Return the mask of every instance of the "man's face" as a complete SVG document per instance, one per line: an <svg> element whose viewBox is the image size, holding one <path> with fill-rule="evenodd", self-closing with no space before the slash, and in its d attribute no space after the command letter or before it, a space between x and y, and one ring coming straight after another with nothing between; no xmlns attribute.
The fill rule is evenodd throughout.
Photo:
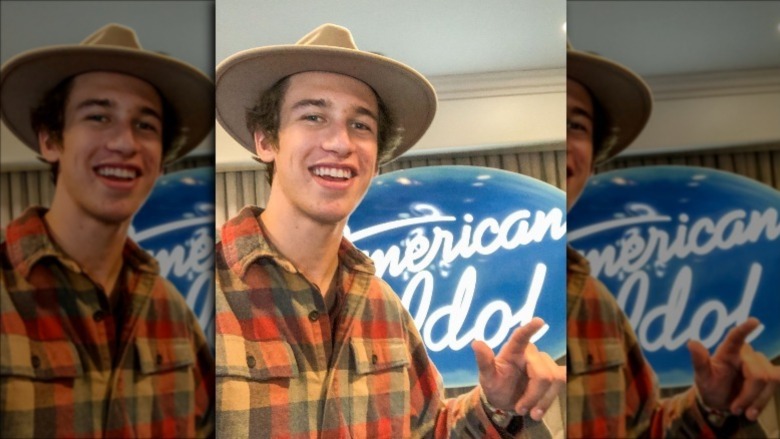
<svg viewBox="0 0 780 439"><path fill-rule="evenodd" d="M363 82L344 75L324 72L304 72L292 76L281 104L278 145L274 145L259 131L254 134L257 153L263 161L275 161L275 171L268 209L278 209L287 218L306 218L320 224L344 223L365 194L372 178L377 173L378 103L373 90Z"/></svg>
<svg viewBox="0 0 780 439"><path fill-rule="evenodd" d="M39 132L39 141L42 154L49 161L59 161L55 201L57 207L67 209L74 214L73 218L92 218L105 223L128 223L148 196L161 170L162 150L162 101L155 88L143 80L127 75L108 72L90 72L76 76L65 104L61 145L49 133Z"/></svg>
<svg viewBox="0 0 780 439"><path fill-rule="evenodd" d="M582 192L592 171L594 114L592 98L586 88L576 81L568 79L567 84L567 183L566 187L567 201L567 212L571 209Z"/></svg>

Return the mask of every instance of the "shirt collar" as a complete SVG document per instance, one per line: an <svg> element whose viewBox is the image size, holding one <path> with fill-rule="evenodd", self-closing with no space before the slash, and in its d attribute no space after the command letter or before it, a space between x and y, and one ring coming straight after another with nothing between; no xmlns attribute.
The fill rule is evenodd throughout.
<svg viewBox="0 0 780 439"><path fill-rule="evenodd" d="M586 275L590 275L590 266L589 261L585 257L572 247L567 245L567 271L571 271Z"/></svg>
<svg viewBox="0 0 780 439"><path fill-rule="evenodd" d="M571 246L567 246L567 317L571 318L575 310L579 305L585 285L590 274L590 265L588 260Z"/></svg>
<svg viewBox="0 0 780 439"><path fill-rule="evenodd" d="M56 259L67 268L78 273L82 272L80 265L68 255L53 241L43 218L48 209L40 207L30 207L23 214L8 225L6 232L6 236L9 259L15 271L27 278L34 266L45 258L52 257ZM123 261L135 270L149 272L155 274L159 272L158 262L128 238L123 249Z"/></svg>
<svg viewBox="0 0 780 439"><path fill-rule="evenodd" d="M294 264L276 249L268 239L260 218L263 209L256 206L246 206L238 214L223 225L220 236L223 254L228 265L239 277L243 277L250 266L259 259L264 258L272 259L279 266L292 273L299 273ZM340 264L349 270L359 271L374 274L375 270L373 262L346 239L342 237L338 254Z"/></svg>

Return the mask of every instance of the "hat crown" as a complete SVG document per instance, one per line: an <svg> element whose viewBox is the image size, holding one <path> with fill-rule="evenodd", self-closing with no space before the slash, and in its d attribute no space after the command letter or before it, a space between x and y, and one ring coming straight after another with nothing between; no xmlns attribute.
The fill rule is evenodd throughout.
<svg viewBox="0 0 780 439"><path fill-rule="evenodd" d="M80 43L87 46L115 46L141 50L140 43L135 32L130 28L119 24L111 23L99 29Z"/></svg>
<svg viewBox="0 0 780 439"><path fill-rule="evenodd" d="M34 151L40 153L38 135L30 122L30 110L37 107L42 98L64 80L87 72L100 71L110 71L136 77L154 86L160 95L170 106L178 121L176 132L172 133L172 140L165 145L164 161L168 163L180 157L197 146L211 129L213 118L213 83L209 78L190 64L163 54L143 49L134 30L124 25L109 23L96 30L78 44L66 44L42 47L19 54L2 65L0 76L0 116L8 127L23 143Z"/></svg>
<svg viewBox="0 0 780 439"><path fill-rule="evenodd" d="M299 40L295 45L308 46L322 46L339 47L349 49L358 50L351 33L347 28L332 24L324 24L310 32Z"/></svg>

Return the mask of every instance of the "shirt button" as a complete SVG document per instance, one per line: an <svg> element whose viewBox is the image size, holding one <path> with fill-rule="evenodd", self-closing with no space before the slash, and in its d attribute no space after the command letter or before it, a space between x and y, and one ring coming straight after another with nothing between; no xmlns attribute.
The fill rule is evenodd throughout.
<svg viewBox="0 0 780 439"><path fill-rule="evenodd" d="M100 322L104 320L105 316L105 312L102 310L97 310L93 315L93 320L96 322Z"/></svg>
<svg viewBox="0 0 780 439"><path fill-rule="evenodd" d="M161 354L157 354L156 359L156 363L157 365L161 365L163 361L163 356Z"/></svg>
<svg viewBox="0 0 780 439"><path fill-rule="evenodd" d="M31 358L31 360L33 368L37 368L36 369L40 367L40 359L37 355L33 355Z"/></svg>
<svg viewBox="0 0 780 439"><path fill-rule="evenodd" d="M247 357L247 364L249 368L254 368L256 364L256 362L255 358L251 355L250 355L248 356Z"/></svg>
<svg viewBox="0 0 780 439"><path fill-rule="evenodd" d="M319 312L315 310L313 311L311 311L308 316L310 321L315 322L318 320L319 316Z"/></svg>
<svg viewBox="0 0 780 439"><path fill-rule="evenodd" d="M378 361L378 357L375 353L371 358L372 364L376 365Z"/></svg>

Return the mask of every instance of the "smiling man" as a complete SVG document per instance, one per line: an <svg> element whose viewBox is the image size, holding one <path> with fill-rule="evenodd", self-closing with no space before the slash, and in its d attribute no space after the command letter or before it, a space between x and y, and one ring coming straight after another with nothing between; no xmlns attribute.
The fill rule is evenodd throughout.
<svg viewBox="0 0 780 439"><path fill-rule="evenodd" d="M775 366L762 354L753 350L745 340L760 322L752 318L731 329L712 355L699 341L688 341L694 372L694 387L672 398L660 399L655 372L645 359L633 328L612 294L591 275L589 260L572 248L567 249L567 347L570 367L567 388L567 438L686 437L696 438L729 437L754 438L767 436L755 419L767 405L780 379L780 366ZM623 66L603 57L568 47L567 61L567 210L575 204L596 166L610 159L629 146L640 133L650 117L652 105L650 89L639 76Z"/></svg>
<svg viewBox="0 0 780 439"><path fill-rule="evenodd" d="M0 429L4 437L206 437L213 429L213 359L198 323L179 292L160 276L157 262L127 237L131 220L149 195L163 166L194 148L207 135L212 119L213 86L209 78L188 64L142 49L132 29L110 23L78 45L47 47L19 54L2 67L2 117L10 130L51 166L55 189L50 209L33 207L9 224L0 252L2 271L0 281Z"/></svg>
<svg viewBox="0 0 780 439"><path fill-rule="evenodd" d="M540 420L564 385L566 371L528 341L544 324L539 318L516 330L498 356L483 342L474 342L481 385L457 399L445 400L440 376L429 358L412 319L390 287L375 276L373 262L341 236L348 218L365 194L379 166L411 148L430 126L436 107L435 91L425 78L411 68L386 57L358 50L347 28L324 24L293 45L263 47L236 53L217 68L217 118L240 144L268 165L271 188L266 209L249 206L224 225L215 258L217 274L216 321L217 435L227 437L492 437L549 435Z"/></svg>

